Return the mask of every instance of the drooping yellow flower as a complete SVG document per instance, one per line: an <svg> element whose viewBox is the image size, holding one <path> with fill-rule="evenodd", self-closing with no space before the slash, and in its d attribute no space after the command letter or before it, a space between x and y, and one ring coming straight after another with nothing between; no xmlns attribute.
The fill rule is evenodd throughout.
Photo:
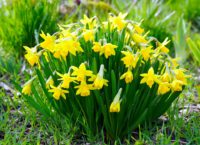
<svg viewBox="0 0 200 145"><path fill-rule="evenodd" d="M160 84L159 82L158 93L159 94L161 94L162 95L170 91L170 84L167 82L161 82Z"/></svg>
<svg viewBox="0 0 200 145"><path fill-rule="evenodd" d="M169 42L167 37L162 43L158 42L158 48L156 48L162 52L167 53L169 52L169 50L166 46L170 41Z"/></svg>
<svg viewBox="0 0 200 145"><path fill-rule="evenodd" d="M143 84L141 83L145 83L151 88L154 83L157 79L157 75L154 74L154 70L152 66L148 71L148 73L141 74L140 76L144 77L143 78L140 83Z"/></svg>
<svg viewBox="0 0 200 145"><path fill-rule="evenodd" d="M101 52L102 51L102 47L100 43L101 42L95 42L92 44L94 44L92 48L94 52Z"/></svg>
<svg viewBox="0 0 200 145"><path fill-rule="evenodd" d="M88 76L92 76L92 71L86 69L85 63L80 63L82 64L78 67L80 68L78 68L74 66L71 67L73 70L72 76L76 76L76 80L81 81L85 81L85 77Z"/></svg>
<svg viewBox="0 0 200 145"><path fill-rule="evenodd" d="M115 55L115 48L117 48L117 45L114 45L110 43L108 43L103 46L101 51L100 54L101 56L104 52L104 56L105 54L106 60L109 56L114 55Z"/></svg>
<svg viewBox="0 0 200 145"><path fill-rule="evenodd" d="M121 79L125 79L125 81L127 84L132 82L133 78L133 75L131 70L129 68L128 71L123 74L120 78Z"/></svg>
<svg viewBox="0 0 200 145"><path fill-rule="evenodd" d="M46 33L48 34L46 36L43 31L40 35L44 40L41 44L40 42L40 46L45 49L50 51L51 53L54 49L55 41L55 37L50 35L51 34Z"/></svg>
<svg viewBox="0 0 200 145"><path fill-rule="evenodd" d="M75 88L79 88L78 89L76 93L76 95L79 95L85 97L85 96L89 96L90 94L90 90L92 89L92 85L91 84L87 84L86 81L81 81L80 85L79 86L75 86Z"/></svg>
<svg viewBox="0 0 200 145"><path fill-rule="evenodd" d="M144 32L144 28L143 30L139 25L134 24L134 28L135 30L138 34L142 34Z"/></svg>
<svg viewBox="0 0 200 145"><path fill-rule="evenodd" d="M145 38L145 37L136 33L135 32L132 36L133 39L135 43L142 43L146 44L148 42Z"/></svg>
<svg viewBox="0 0 200 145"><path fill-rule="evenodd" d="M59 100L61 96L65 99L66 99L65 93L70 93L66 90L62 89L60 85L56 86L58 87L52 86L50 87L53 88L48 91L53 93L53 97L57 100Z"/></svg>
<svg viewBox="0 0 200 145"><path fill-rule="evenodd" d="M120 88L112 103L111 103L109 111L112 112L120 112L120 104L121 102L120 97L122 92L122 88Z"/></svg>
<svg viewBox="0 0 200 145"><path fill-rule="evenodd" d="M95 40L94 39L94 30L84 30L82 34L84 39L86 42L91 41Z"/></svg>
<svg viewBox="0 0 200 145"><path fill-rule="evenodd" d="M183 69L175 69L174 71L176 79L182 81L186 86L187 82L187 78L191 77L188 75L186 75L183 73L187 71Z"/></svg>
<svg viewBox="0 0 200 145"><path fill-rule="evenodd" d="M22 93L26 95L30 95L31 93L31 87L33 80L37 77L34 77L28 81L24 84L22 89Z"/></svg>
<svg viewBox="0 0 200 145"><path fill-rule="evenodd" d="M161 81L164 82L168 82L168 84L171 80L171 77L168 72L165 72L161 77Z"/></svg>
<svg viewBox="0 0 200 145"><path fill-rule="evenodd" d="M85 26L86 29L88 25L89 30L90 29L93 29L96 25L96 19L92 18L88 18L87 15L84 15L84 18L79 21Z"/></svg>
<svg viewBox="0 0 200 145"><path fill-rule="evenodd" d="M102 89L104 85L107 86L108 86L108 80L107 80L103 78L104 74L104 66L103 63L100 67L100 69L97 75L92 76L89 80L89 81L93 81L93 85L94 89L98 89L98 90Z"/></svg>
<svg viewBox="0 0 200 145"><path fill-rule="evenodd" d="M70 85L71 82L75 81L75 78L71 77L70 74L70 73L61 74L57 72L57 73L61 78L57 80L62 80L61 88L62 87L63 88L67 88L68 89Z"/></svg>
<svg viewBox="0 0 200 145"><path fill-rule="evenodd" d="M148 61L150 57L150 53L152 52L152 48L151 50L152 46L147 46L149 47L143 48L141 49L141 53L145 61Z"/></svg>
<svg viewBox="0 0 200 145"><path fill-rule="evenodd" d="M52 76L51 76L47 79L46 84L46 88L49 89L51 85L52 87L54 84L54 82Z"/></svg>
<svg viewBox="0 0 200 145"><path fill-rule="evenodd" d="M36 49L37 48L30 48L26 46L24 46L24 47L26 51L25 58L31 66L34 66L35 64L39 64L39 56L40 56Z"/></svg>
<svg viewBox="0 0 200 145"><path fill-rule="evenodd" d="M176 79L172 81L174 82L171 83L171 87L173 91L182 91L182 86L185 84L181 81Z"/></svg>
<svg viewBox="0 0 200 145"><path fill-rule="evenodd" d="M110 16L109 20L114 28L117 28L118 31L120 31L126 26L127 22L124 20L127 15L127 13L123 14L121 13L120 12L118 16Z"/></svg>
<svg viewBox="0 0 200 145"><path fill-rule="evenodd" d="M121 53L125 55L125 56L121 59L127 68L131 68L129 67L134 68L135 68L137 63L139 59L139 57L138 56L133 54L132 52L128 51L121 51Z"/></svg>

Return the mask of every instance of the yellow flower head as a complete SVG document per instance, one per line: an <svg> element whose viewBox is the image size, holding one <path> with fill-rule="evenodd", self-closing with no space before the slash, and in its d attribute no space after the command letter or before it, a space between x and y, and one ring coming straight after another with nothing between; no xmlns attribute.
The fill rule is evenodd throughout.
<svg viewBox="0 0 200 145"><path fill-rule="evenodd" d="M181 81L176 79L172 81L174 82L171 83L171 87L173 91L182 91L182 86L185 84Z"/></svg>
<svg viewBox="0 0 200 145"><path fill-rule="evenodd" d="M61 78L57 80L62 80L61 87L63 88L67 88L68 89L70 85L70 83L75 81L75 78L71 77L70 74L70 73L61 74L57 72L57 73Z"/></svg>
<svg viewBox="0 0 200 145"><path fill-rule="evenodd" d="M153 47L151 46L147 46L149 47L143 48L141 49L141 53L145 61L148 61L150 57L150 53L154 50L150 49Z"/></svg>
<svg viewBox="0 0 200 145"><path fill-rule="evenodd" d="M30 48L26 46L24 46L24 47L26 51L25 58L31 66L34 66L35 64L39 64L39 56L40 56L38 52L37 53L36 48Z"/></svg>
<svg viewBox="0 0 200 145"><path fill-rule="evenodd" d="M102 89L104 85L107 86L108 86L108 80L107 80L103 78L104 74L104 66L103 63L100 67L100 69L97 75L92 76L89 80L90 81L95 81L93 83L94 89L98 89L98 90Z"/></svg>
<svg viewBox="0 0 200 145"><path fill-rule="evenodd" d="M104 45L100 53L101 56L104 52L104 54L106 58L106 60L109 56L114 55L115 55L115 50L113 49L117 48L117 46L110 43L108 43Z"/></svg>
<svg viewBox="0 0 200 145"><path fill-rule="evenodd" d="M142 34L144 32L144 28L143 30L139 25L134 24L134 28L135 30L138 34Z"/></svg>
<svg viewBox="0 0 200 145"><path fill-rule="evenodd" d="M52 89L51 89L48 91L53 93L53 97L57 100L59 100L61 96L65 99L66 99L65 93L69 93L68 92L67 90L63 90L60 85L56 87L55 86L51 86Z"/></svg>
<svg viewBox="0 0 200 145"><path fill-rule="evenodd" d="M168 82L168 84L171 80L171 75L170 77L169 73L165 72L161 77L161 80L164 82Z"/></svg>
<svg viewBox="0 0 200 145"><path fill-rule="evenodd" d="M132 52L128 51L122 51L121 54L122 52L125 56L121 59L127 68L131 68L129 67L135 68L137 63L139 59L139 57L138 56L133 54Z"/></svg>
<svg viewBox="0 0 200 145"><path fill-rule="evenodd" d="M92 85L88 84L84 81L81 81L80 85L75 87L75 88L79 88L78 89L76 93L76 95L79 95L85 97L85 96L89 96L90 94L90 90L92 89Z"/></svg>
<svg viewBox="0 0 200 145"><path fill-rule="evenodd" d="M26 95L30 95L31 93L31 87L33 80L37 77L34 77L28 81L24 84L22 89L22 93Z"/></svg>
<svg viewBox="0 0 200 145"><path fill-rule="evenodd" d="M92 48L94 52L101 52L102 51L102 47L100 43L101 42L95 42L92 44L94 44Z"/></svg>
<svg viewBox="0 0 200 145"><path fill-rule="evenodd" d="M127 15L127 13L124 14L120 13L119 14L118 16L110 16L109 20L115 29L116 27L118 31L120 31L126 26L127 22L124 20Z"/></svg>
<svg viewBox="0 0 200 145"><path fill-rule="evenodd" d="M89 41L93 41L94 39L94 34L95 36L94 31L95 30L84 30L82 34L84 39L86 42Z"/></svg>
<svg viewBox="0 0 200 145"><path fill-rule="evenodd" d="M51 76L47 79L46 84L46 88L48 88L49 89L51 85L52 87L54 84L54 82L52 76Z"/></svg>
<svg viewBox="0 0 200 145"><path fill-rule="evenodd" d="M122 92L122 88L120 88L112 103L111 103L109 111L112 112L120 112L120 104L121 102L120 97Z"/></svg>
<svg viewBox="0 0 200 145"><path fill-rule="evenodd" d="M80 63L82 64L78 67L80 68L78 68L74 66L72 66L73 71L72 76L76 76L76 80L81 81L85 81L85 77L88 76L92 76L92 71L86 69L85 63Z"/></svg>
<svg viewBox="0 0 200 145"><path fill-rule="evenodd" d="M158 90L158 94L161 94L162 95L170 91L170 84L167 82L161 82L159 85Z"/></svg>
<svg viewBox="0 0 200 145"><path fill-rule="evenodd" d="M120 78L121 79L125 79L125 81L127 84L132 82L133 78L133 75L131 70L129 68L128 71L123 74Z"/></svg>
<svg viewBox="0 0 200 145"><path fill-rule="evenodd" d="M171 41L168 41L167 37L162 43L158 42L158 48L156 48L162 52L167 53L169 52L169 49L165 46Z"/></svg>
<svg viewBox="0 0 200 145"><path fill-rule="evenodd" d="M148 42L145 38L145 36L140 35L136 33L135 32L132 36L133 39L135 43L142 43L146 44Z"/></svg>
<svg viewBox="0 0 200 145"><path fill-rule="evenodd" d="M148 73L141 74L140 76L144 77L143 78L140 83L143 84L141 83L145 83L151 88L154 83L154 81L158 80L157 79L157 75L154 74L154 70L152 66L148 71Z"/></svg>
<svg viewBox="0 0 200 145"><path fill-rule="evenodd" d="M85 27L86 29L88 25L89 29L93 29L96 25L96 20L93 18L88 18L87 15L84 15L84 19L81 19L80 21Z"/></svg>
<svg viewBox="0 0 200 145"><path fill-rule="evenodd" d="M55 37L50 35L51 34L46 33L48 34L46 36L43 31L40 35L44 40L41 44L40 42L40 46L45 49L49 50L51 53L53 51L55 43Z"/></svg>
<svg viewBox="0 0 200 145"><path fill-rule="evenodd" d="M187 70L181 69L175 69L174 71L176 79L182 81L186 86L187 82L187 78L191 76L187 75L186 75L183 73Z"/></svg>

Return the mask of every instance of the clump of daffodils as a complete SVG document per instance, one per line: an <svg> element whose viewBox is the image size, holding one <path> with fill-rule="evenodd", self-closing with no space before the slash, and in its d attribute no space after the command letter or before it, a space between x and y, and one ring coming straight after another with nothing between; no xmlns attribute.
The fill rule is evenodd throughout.
<svg viewBox="0 0 200 145"><path fill-rule="evenodd" d="M90 129L95 134L97 130L106 129L108 136L112 138L121 137L129 133L142 122L150 121L160 116L168 109L170 105L179 95L187 83L188 76L185 69L179 67L178 63L176 58L172 58L169 54L169 49L166 45L170 42L167 38L161 43L155 38L148 36L149 32L145 32L140 23L125 19L127 14L120 14L117 16L110 14L108 21L100 22L97 17L88 18L85 14L83 19L78 23L60 26L60 30L52 35L47 33L42 32L40 35L43 40L40 44L32 48L24 46L26 51L25 58L32 68L36 69L36 76L23 85L22 93L26 96L35 97L35 103L39 103L43 108L42 103L37 102L38 96L32 89L32 82L38 79L40 83L33 87L36 92L39 86L45 93L37 92L47 96L47 100L43 98L44 103L52 106L58 113L65 114L74 118L81 117L88 123ZM96 120L96 123L90 123L92 122ZM53 110L49 109L50 113Z"/></svg>

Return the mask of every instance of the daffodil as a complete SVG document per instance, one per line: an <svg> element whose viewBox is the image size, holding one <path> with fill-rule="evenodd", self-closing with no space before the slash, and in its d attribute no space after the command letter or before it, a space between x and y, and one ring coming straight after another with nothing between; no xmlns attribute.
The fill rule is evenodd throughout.
<svg viewBox="0 0 200 145"><path fill-rule="evenodd" d="M100 43L101 42L95 42L92 44L94 44L92 48L94 52L101 52L102 51L102 47Z"/></svg>
<svg viewBox="0 0 200 145"><path fill-rule="evenodd" d="M176 79L181 81L185 84L187 84L187 78L191 77L189 75L185 75L184 72L187 70L181 69L175 69L174 71Z"/></svg>
<svg viewBox="0 0 200 145"><path fill-rule="evenodd" d="M68 89L70 85L70 83L75 81L75 78L70 76L70 73L69 72L64 74L61 74L57 72L57 73L61 78L57 80L62 80L62 82L61 87L66 88Z"/></svg>
<svg viewBox="0 0 200 145"><path fill-rule="evenodd" d="M158 93L159 94L161 94L162 95L170 91L170 84L167 82L161 82L160 84L159 82Z"/></svg>
<svg viewBox="0 0 200 145"><path fill-rule="evenodd" d="M137 63L139 59L139 57L131 52L129 51L122 51L121 53L125 55L122 59L121 59L127 68L131 68L129 67L135 68Z"/></svg>
<svg viewBox="0 0 200 145"><path fill-rule="evenodd" d="M104 54L106 58L106 59L112 55L115 55L115 48L117 48L117 45L114 45L110 43L106 43L108 44L105 44L100 52L100 54L101 56L104 52Z"/></svg>
<svg viewBox="0 0 200 145"><path fill-rule="evenodd" d="M84 30L82 34L84 39L86 42L91 41L95 40L94 39L94 30L86 30L88 29Z"/></svg>
<svg viewBox="0 0 200 145"><path fill-rule="evenodd" d="M97 75L92 76L89 80L90 81L95 81L93 83L94 89L98 89L98 90L102 89L104 85L107 86L108 86L108 80L107 80L103 78L104 74L104 66L103 63L100 67L100 69Z"/></svg>
<svg viewBox="0 0 200 145"><path fill-rule="evenodd" d="M182 91L182 87L184 84L185 83L179 80L176 79L172 81L174 82L171 83L171 87L173 91Z"/></svg>
<svg viewBox="0 0 200 145"><path fill-rule="evenodd" d="M37 48L30 48L26 46L24 46L24 47L26 51L25 58L31 66L34 66L35 64L39 64L39 56L40 56L36 49Z"/></svg>
<svg viewBox="0 0 200 145"><path fill-rule="evenodd" d="M152 46L147 46L149 47L143 48L141 49L141 53L145 61L148 61L150 57L150 53L152 52L152 48L151 50Z"/></svg>
<svg viewBox="0 0 200 145"><path fill-rule="evenodd" d="M112 103L111 103L109 111L112 112L120 112L120 104L121 102L120 97L122 92L122 88L120 88Z"/></svg>
<svg viewBox="0 0 200 145"><path fill-rule="evenodd" d="M70 93L66 90L62 89L60 85L56 86L58 87L52 86L51 85L51 89L48 91L53 93L53 97L57 100L59 100L61 96L65 99L66 99L65 93Z"/></svg>
<svg viewBox="0 0 200 145"><path fill-rule="evenodd" d="M143 77L140 83L143 84L141 83L145 83L151 88L154 83L157 79L157 75L154 74L154 70L152 66L148 71L148 73L140 74L142 75L139 75Z"/></svg>
<svg viewBox="0 0 200 145"><path fill-rule="evenodd" d="M45 49L50 51L51 53L54 49L55 41L55 37L50 35L51 34L46 33L48 34L46 36L43 31L40 35L44 40L41 44L40 42L40 46Z"/></svg>
<svg viewBox="0 0 200 145"><path fill-rule="evenodd" d="M120 78L121 79L125 79L125 81L127 84L132 82L133 78L133 74L131 70L129 68L128 71L123 74Z"/></svg>
<svg viewBox="0 0 200 145"><path fill-rule="evenodd" d="M90 29L93 29L96 25L96 20L93 18L88 18L87 15L84 15L84 18L79 21L85 26L86 29L88 25L89 30Z"/></svg>
<svg viewBox="0 0 200 145"><path fill-rule="evenodd" d="M164 82L168 82L168 84L171 80L171 77L168 72L165 72L161 77L161 81Z"/></svg>
<svg viewBox="0 0 200 145"><path fill-rule="evenodd" d="M167 37L162 43L158 42L158 48L156 48L162 52L167 53L169 52L169 49L165 46L171 41L168 41Z"/></svg>
<svg viewBox="0 0 200 145"><path fill-rule="evenodd" d="M124 20L127 15L127 13L124 14L120 13L119 14L118 16L110 16L109 20L115 29L116 27L118 31L120 31L126 26L127 22Z"/></svg>
<svg viewBox="0 0 200 145"><path fill-rule="evenodd" d="M31 87L33 80L37 77L34 77L28 81L24 84L22 89L22 93L26 95L30 95L31 93Z"/></svg>
<svg viewBox="0 0 200 145"><path fill-rule="evenodd" d="M52 87L54 84L54 82L52 76L51 76L47 79L46 84L46 88L48 88L49 89L51 85Z"/></svg>
<svg viewBox="0 0 200 145"><path fill-rule="evenodd" d="M145 38L145 37L139 34L135 33L132 35L132 37L135 43L142 43L146 44L148 42Z"/></svg>
<svg viewBox="0 0 200 145"><path fill-rule="evenodd" d="M142 34L144 32L144 28L143 30L139 25L134 24L134 28L135 30L138 34Z"/></svg>
<svg viewBox="0 0 200 145"><path fill-rule="evenodd" d="M92 89L92 85L91 84L87 84L85 81L81 81L80 85L79 86L75 86L75 88L78 88L76 92L76 95L79 95L85 97L85 96L89 96L90 94L90 90Z"/></svg>
<svg viewBox="0 0 200 145"><path fill-rule="evenodd" d="M80 63L82 64L78 67L80 68L78 68L74 66L70 67L73 69L72 76L76 76L76 80L81 81L85 81L85 77L88 76L92 76L93 72L92 74L92 71L86 69L85 63Z"/></svg>

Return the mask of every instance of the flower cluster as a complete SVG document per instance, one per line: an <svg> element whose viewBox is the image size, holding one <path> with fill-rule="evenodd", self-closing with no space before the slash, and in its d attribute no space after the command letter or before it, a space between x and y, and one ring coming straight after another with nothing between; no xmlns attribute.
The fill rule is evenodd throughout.
<svg viewBox="0 0 200 145"><path fill-rule="evenodd" d="M177 98L178 96L177 92L181 92L187 83L187 79L190 75L186 75L186 70L180 67L176 58L172 58L169 53L170 49L166 47L170 41L166 38L163 42L159 42L156 38L148 37L149 32L145 32L140 23L125 19L127 14L120 14L118 16L110 15L108 21L100 23L97 18L98 17L89 18L85 15L83 19L78 23L60 26L60 31L52 35L43 32L39 35L44 39L41 43L32 48L25 46L26 51L25 58L32 67L38 68L40 72L45 74L46 88L55 100L56 101L65 101L69 98L79 96L94 99L95 104L99 104L99 107L104 108L112 114L112 112L120 112L121 105L124 103L124 109L130 110L130 106L133 105L142 104L138 102L143 95L143 91L147 92L146 96L149 101L148 97L153 96L159 100L158 103L164 103L165 99L160 99L164 95L171 96L175 94ZM36 77L34 77L23 86L22 93L26 95L31 95L31 85ZM106 112L102 111L103 116L106 118ZM163 112L157 112L157 116L161 115ZM74 106L80 104L79 100ZM137 113L132 115L138 115L137 111L132 111ZM152 110L156 105L150 107ZM126 120L131 120L131 117ZM149 103L150 105L154 103Z"/></svg>

